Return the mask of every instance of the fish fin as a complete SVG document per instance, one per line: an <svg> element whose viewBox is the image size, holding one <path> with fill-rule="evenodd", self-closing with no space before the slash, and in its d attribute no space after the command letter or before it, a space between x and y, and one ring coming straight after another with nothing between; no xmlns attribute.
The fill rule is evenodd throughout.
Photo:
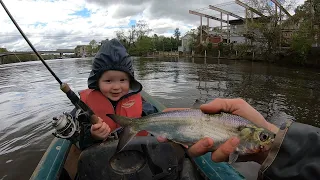
<svg viewBox="0 0 320 180"><path fill-rule="evenodd" d="M123 116L121 116L113 114L106 114L106 116L107 116L113 120L114 121L121 126L122 126L126 127L131 125L132 123L133 125L133 120L130 118Z"/></svg>
<svg viewBox="0 0 320 180"><path fill-rule="evenodd" d="M235 162L236 162L237 158L238 160L239 155L239 151L237 149L236 151L232 153L229 155L229 159L228 163L231 164Z"/></svg>
<svg viewBox="0 0 320 180"><path fill-rule="evenodd" d="M198 99L197 98L192 106L192 109L200 109L200 107L202 104L206 104L205 103Z"/></svg>
<svg viewBox="0 0 320 180"><path fill-rule="evenodd" d="M121 133L120 134L119 141L117 147L117 152L119 152L123 150L124 148L129 142L137 133L138 132L134 131L131 127L125 127Z"/></svg>
<svg viewBox="0 0 320 180"><path fill-rule="evenodd" d="M112 114L107 114L107 116L111 118L113 120L119 125L124 127L123 131L121 132L119 136L119 140L117 148L117 152L120 152L138 132L133 129L133 120L130 118L122 116L120 116Z"/></svg>
<svg viewBox="0 0 320 180"><path fill-rule="evenodd" d="M179 144L185 147L186 148L188 148L192 146L193 144L194 143L186 142L180 142L169 139L168 140L173 142L177 144Z"/></svg>

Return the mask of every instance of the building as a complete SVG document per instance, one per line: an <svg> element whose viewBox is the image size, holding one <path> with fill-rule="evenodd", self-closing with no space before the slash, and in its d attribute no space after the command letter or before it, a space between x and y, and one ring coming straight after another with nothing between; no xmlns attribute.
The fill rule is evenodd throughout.
<svg viewBox="0 0 320 180"><path fill-rule="evenodd" d="M184 35L181 39L181 46L178 47L178 51L181 52L189 52L191 51L190 46L190 45L193 40L193 38L191 34L188 34Z"/></svg>
<svg viewBox="0 0 320 180"><path fill-rule="evenodd" d="M80 45L76 46L76 47L74 51L76 52L74 52L76 57L86 57L91 55L91 49L92 49L90 45Z"/></svg>

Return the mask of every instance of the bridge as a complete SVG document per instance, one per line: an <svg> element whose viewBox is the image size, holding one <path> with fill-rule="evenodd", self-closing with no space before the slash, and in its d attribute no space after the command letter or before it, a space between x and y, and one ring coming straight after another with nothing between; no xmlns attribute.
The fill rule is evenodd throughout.
<svg viewBox="0 0 320 180"><path fill-rule="evenodd" d="M38 51L39 54L52 54L59 53L60 55L60 57L62 57L64 53L74 53L74 49L58 49L54 51L53 50L43 51ZM27 54L36 54L32 51L18 51L16 52L4 52L0 53L0 58L3 57L11 55Z"/></svg>

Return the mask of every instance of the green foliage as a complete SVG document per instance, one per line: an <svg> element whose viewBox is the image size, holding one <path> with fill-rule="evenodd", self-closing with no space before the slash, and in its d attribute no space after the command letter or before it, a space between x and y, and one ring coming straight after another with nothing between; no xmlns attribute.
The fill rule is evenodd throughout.
<svg viewBox="0 0 320 180"><path fill-rule="evenodd" d="M291 46L290 46L293 51L293 53L297 55L294 60L300 64L304 64L305 63L309 53L311 49L312 43L312 38L302 31L301 33L301 31L295 34L294 34L291 42Z"/></svg>
<svg viewBox="0 0 320 180"><path fill-rule="evenodd" d="M147 55L148 52L152 52L153 50L153 45L152 38L147 36L141 36L137 42L133 46L128 49L129 54L137 56L142 56Z"/></svg>
<svg viewBox="0 0 320 180"><path fill-rule="evenodd" d="M319 24L318 19L319 21L319 16L317 16L320 12L318 8L320 7L320 0L313 0L313 1L313 5L310 0L306 0L305 3L297 7L295 11L295 14L292 19L292 22L299 25L298 29L293 35L290 43L290 47L292 51L295 55L293 59L296 63L302 64L306 63L306 61L310 52L313 43L315 43L315 37L318 33L318 29L317 24Z"/></svg>
<svg viewBox="0 0 320 180"><path fill-rule="evenodd" d="M8 52L6 48L0 48L0 53L3 52Z"/></svg>
<svg viewBox="0 0 320 180"><path fill-rule="evenodd" d="M1 57L1 62L2 64L15 63L22 62L33 61L37 61L38 59L38 57L34 54L16 54L18 55L13 55ZM44 60L51 59L56 59L60 57L60 55L42 55L42 57Z"/></svg>
<svg viewBox="0 0 320 180"><path fill-rule="evenodd" d="M174 32L174 36L176 41L176 44L177 42L179 46L180 45L179 38L180 40L181 31L180 33L179 28L176 28Z"/></svg>
<svg viewBox="0 0 320 180"><path fill-rule="evenodd" d="M181 32L180 34L179 28L176 28L172 37L168 37L160 36L156 34L154 34L150 36L148 34L153 30L149 29L149 28L148 24L144 21L138 21L137 25L136 26L132 26L132 28L126 32L122 30L116 32L117 39L125 46L130 54L136 56L144 56L151 52L158 51L177 51L178 47L181 43L180 38Z"/></svg>
<svg viewBox="0 0 320 180"><path fill-rule="evenodd" d="M237 57L241 59L246 57L248 51L249 52L251 50L251 46L247 44L237 44L236 46L235 44L233 48L235 52L236 50L237 52Z"/></svg>
<svg viewBox="0 0 320 180"><path fill-rule="evenodd" d="M92 39L94 40L91 40L89 44L91 46L87 47L89 48L89 52L92 54L94 54L99 50L98 47L99 47L96 41L97 40Z"/></svg>

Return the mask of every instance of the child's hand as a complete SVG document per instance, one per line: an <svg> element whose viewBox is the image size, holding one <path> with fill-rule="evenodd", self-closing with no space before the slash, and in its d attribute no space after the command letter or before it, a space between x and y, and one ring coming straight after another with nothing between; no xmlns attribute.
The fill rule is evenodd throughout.
<svg viewBox="0 0 320 180"><path fill-rule="evenodd" d="M99 116L98 119L99 117L99 121L98 123L91 126L91 135L92 135L94 139L101 140L105 140L108 136L110 132L110 127L104 122L103 121Z"/></svg>

